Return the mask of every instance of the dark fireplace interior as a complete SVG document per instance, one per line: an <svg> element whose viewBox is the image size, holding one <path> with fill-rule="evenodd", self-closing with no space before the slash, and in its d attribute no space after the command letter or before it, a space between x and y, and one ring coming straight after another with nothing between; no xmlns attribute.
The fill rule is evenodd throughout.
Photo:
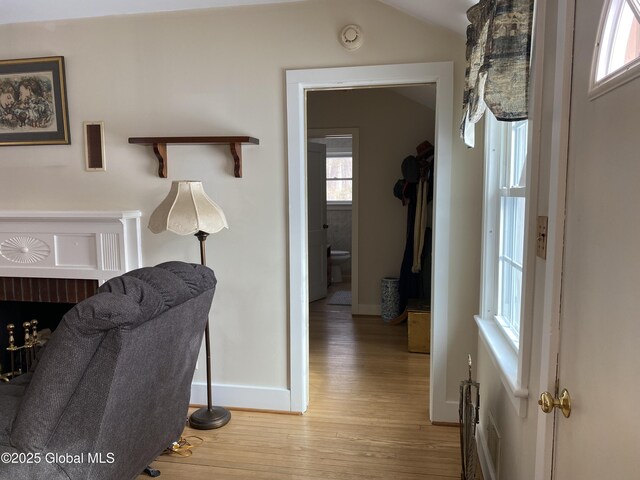
<svg viewBox="0 0 640 480"><path fill-rule="evenodd" d="M29 322L34 319L38 321L37 329L38 333L46 329L54 331L65 313L71 309L75 304L71 303L58 303L6 301L0 303L0 373L7 373L10 369L10 355L7 349L9 346L9 341L7 325L12 324L15 326L14 335L15 343L18 347L24 344L25 332L23 326L23 322ZM24 372L26 366L20 364L18 356L16 354L16 366Z"/></svg>
<svg viewBox="0 0 640 480"><path fill-rule="evenodd" d="M37 320L37 332L48 329L53 332L62 318L75 304L92 295L96 292L98 286L96 280L63 279L43 279L8 277L0 277L0 375L11 371L11 354L8 350L9 344L9 336L7 328L9 324L14 324L14 346L19 347L25 346L25 332L24 323ZM13 357L13 369L25 372L28 365L26 357L27 350L22 349L14 352ZM32 331L30 327L29 336L31 337Z"/></svg>

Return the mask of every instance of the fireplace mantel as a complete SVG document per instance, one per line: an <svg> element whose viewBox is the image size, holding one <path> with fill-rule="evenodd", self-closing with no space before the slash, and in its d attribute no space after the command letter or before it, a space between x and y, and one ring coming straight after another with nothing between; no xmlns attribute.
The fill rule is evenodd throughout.
<svg viewBox="0 0 640 480"><path fill-rule="evenodd" d="M140 211L0 211L0 277L96 279L100 283L133 269L141 267Z"/></svg>

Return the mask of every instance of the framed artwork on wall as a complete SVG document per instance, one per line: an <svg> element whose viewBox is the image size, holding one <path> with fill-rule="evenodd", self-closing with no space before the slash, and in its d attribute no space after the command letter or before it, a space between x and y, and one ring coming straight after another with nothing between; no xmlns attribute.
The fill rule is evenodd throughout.
<svg viewBox="0 0 640 480"><path fill-rule="evenodd" d="M85 143L85 162L87 171L106 171L106 169L104 135L104 122L98 121L85 121L83 123Z"/></svg>
<svg viewBox="0 0 640 480"><path fill-rule="evenodd" d="M70 140L64 62L64 56L8 60L0 60L0 146L37 145L70 144Z"/></svg>

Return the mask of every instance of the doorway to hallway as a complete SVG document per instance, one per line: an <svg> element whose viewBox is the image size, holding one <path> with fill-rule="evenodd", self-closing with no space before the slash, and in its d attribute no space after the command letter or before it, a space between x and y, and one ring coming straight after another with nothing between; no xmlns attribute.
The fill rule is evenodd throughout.
<svg viewBox="0 0 640 480"><path fill-rule="evenodd" d="M436 161L434 204L434 244L433 283L440 286L432 292L432 314L431 385L429 413L432 421L448 422L457 417L457 402L447 400L447 355L449 288L449 241L451 193L451 160L453 113L453 62L336 68L287 71L287 91L289 219L289 253L290 371L291 411L305 412L309 401L309 333L307 245L307 211L305 106L307 93L312 90L372 86L405 85L435 83L437 88L435 137Z"/></svg>

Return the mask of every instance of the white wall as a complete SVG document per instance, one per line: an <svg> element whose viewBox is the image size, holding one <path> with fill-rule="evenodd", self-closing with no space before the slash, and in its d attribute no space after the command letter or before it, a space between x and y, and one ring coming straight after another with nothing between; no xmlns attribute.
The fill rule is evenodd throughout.
<svg viewBox="0 0 640 480"><path fill-rule="evenodd" d="M448 31L421 22L371 0L314 0L291 4L0 26L0 56L5 59L65 55L72 140L71 146L7 147L0 149L0 203L6 209L141 209L144 221L168 191L171 179L199 179L226 213L231 229L212 236L207 242L209 262L220 280L212 312L213 378L218 387L220 403L265 408L287 408L284 400L288 386L288 328L285 77L286 69L358 65L447 61L455 61L456 105L461 104L464 69L464 39ZM451 322L450 346L464 345L450 355L450 399L457 397L457 383L464 375L464 359L455 367L471 340L472 314L477 310L479 259L481 147L471 152L455 141L453 173L452 250L458 252L451 274L456 301L449 309ZM129 136L162 135L209 135L242 134L258 137L261 145L244 147L244 179L233 178L229 152L220 146L169 146L169 179L159 179L156 174L157 164L150 148L127 144ZM143 232L143 257L147 266L171 259L199 262L197 240L168 234L155 235ZM88 120L105 121L107 173L85 173L81 122ZM356 52L346 52L336 40L342 25L355 22L362 26L366 43ZM204 381L203 356L195 380ZM264 387L265 396L255 395L253 387Z"/></svg>
<svg viewBox="0 0 640 480"><path fill-rule="evenodd" d="M370 311L372 306L380 307L380 282L383 277L399 277L406 240L407 209L393 194L393 186L398 179L402 177L401 164L406 155L416 155L416 146L425 140L434 141L435 111L387 89L367 89L310 92L307 96L307 126L313 129L342 128L359 128L359 186L358 237L359 273L358 297L360 304L367 306L361 311Z"/></svg>

